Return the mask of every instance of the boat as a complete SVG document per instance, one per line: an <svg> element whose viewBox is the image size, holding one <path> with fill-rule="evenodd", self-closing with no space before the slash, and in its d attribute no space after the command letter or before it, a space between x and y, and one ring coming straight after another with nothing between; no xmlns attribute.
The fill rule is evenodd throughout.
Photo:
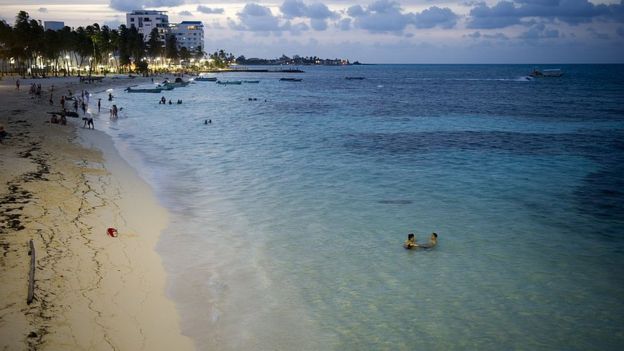
<svg viewBox="0 0 624 351"><path fill-rule="evenodd" d="M364 80L365 78L366 77L361 77L357 76L359 77L346 77L347 80Z"/></svg>
<svg viewBox="0 0 624 351"><path fill-rule="evenodd" d="M217 78L215 77L198 77L193 80L198 81L208 81L213 82L217 81Z"/></svg>
<svg viewBox="0 0 624 351"><path fill-rule="evenodd" d="M175 79L175 81L173 83L168 81L169 80L165 80L161 85L165 87L166 90L170 90L174 88L180 87L184 87L190 84L190 81L183 81L182 78L179 77Z"/></svg>
<svg viewBox="0 0 624 351"><path fill-rule="evenodd" d="M250 84L256 84L261 82L258 80L246 80L242 82Z"/></svg>
<svg viewBox="0 0 624 351"><path fill-rule="evenodd" d="M563 76L563 71L560 69L549 69L539 70L536 68L528 75L535 78L542 77L559 77Z"/></svg>
<svg viewBox="0 0 624 351"><path fill-rule="evenodd" d="M300 82L303 80L300 78L280 78L280 81L289 81L296 82Z"/></svg>
<svg viewBox="0 0 624 351"><path fill-rule="evenodd" d="M242 81L221 81L219 80L215 83L223 85L241 85L242 83Z"/></svg>
<svg viewBox="0 0 624 351"><path fill-rule="evenodd" d="M134 89L130 87L129 87L125 90L129 93L160 93L166 89L160 88L136 88Z"/></svg>

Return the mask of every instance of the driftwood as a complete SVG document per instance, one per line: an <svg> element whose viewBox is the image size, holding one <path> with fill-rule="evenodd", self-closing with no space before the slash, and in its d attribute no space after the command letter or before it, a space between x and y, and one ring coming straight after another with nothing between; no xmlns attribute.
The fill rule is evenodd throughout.
<svg viewBox="0 0 624 351"><path fill-rule="evenodd" d="M27 304L31 304L33 300L34 296L34 286L35 264L35 250L34 245L32 239L29 242L30 249L29 250L29 254L31 258L30 262L29 283L27 300Z"/></svg>

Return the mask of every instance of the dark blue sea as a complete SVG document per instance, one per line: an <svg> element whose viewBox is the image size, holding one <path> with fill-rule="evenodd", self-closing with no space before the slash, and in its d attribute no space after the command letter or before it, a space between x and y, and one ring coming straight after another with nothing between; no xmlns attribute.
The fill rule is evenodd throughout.
<svg viewBox="0 0 624 351"><path fill-rule="evenodd" d="M305 74L243 73L214 74L221 80L260 80L260 83L223 86L204 81L163 93L174 105L158 105L160 95L113 92L117 106L125 107L118 121L109 121L108 114L98 116L95 123L112 135L121 153L140 171L172 214L169 228L163 233L158 248L169 275L169 292L181 312L183 333L192 336L201 350L624 350L624 65L544 65L538 68L562 68L564 75L558 78L529 79L530 65L364 65L343 67L301 67ZM411 231L423 243L433 231L439 234L439 244L434 250L408 251L401 245ZM280 81L281 76L303 78L301 82ZM347 76L365 77L361 80L346 80Z"/></svg>

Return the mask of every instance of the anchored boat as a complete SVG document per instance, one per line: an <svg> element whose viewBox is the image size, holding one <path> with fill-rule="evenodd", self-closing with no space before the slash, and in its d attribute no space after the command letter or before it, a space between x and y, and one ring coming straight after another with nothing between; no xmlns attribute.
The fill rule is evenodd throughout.
<svg viewBox="0 0 624 351"><path fill-rule="evenodd" d="M215 83L222 85L241 85L242 83L242 81L220 81L220 80Z"/></svg>
<svg viewBox="0 0 624 351"><path fill-rule="evenodd" d="M161 88L144 88L134 89L130 87L129 87L125 90L129 93L160 93L165 89Z"/></svg>
<svg viewBox="0 0 624 351"><path fill-rule="evenodd" d="M198 77L193 80L198 81L205 81L216 82L217 80L217 78L215 77Z"/></svg>
<svg viewBox="0 0 624 351"><path fill-rule="evenodd" d="M537 78L546 77L559 77L563 76L563 71L560 69L550 69L538 70L536 67L529 75L529 76Z"/></svg>

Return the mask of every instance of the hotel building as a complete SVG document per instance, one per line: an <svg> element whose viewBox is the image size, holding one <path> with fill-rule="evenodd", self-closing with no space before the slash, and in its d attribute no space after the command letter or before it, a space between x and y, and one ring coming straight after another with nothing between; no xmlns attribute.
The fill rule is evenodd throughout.
<svg viewBox="0 0 624 351"><path fill-rule="evenodd" d="M184 21L178 24L171 24L170 27L171 34L176 36L177 44L178 48L186 47L190 51L196 51L198 47L203 49L204 43L204 36L203 25L201 21Z"/></svg>
<svg viewBox="0 0 624 351"><path fill-rule="evenodd" d="M133 27L137 28L138 32L142 34L145 42L149 40L150 34L153 28L157 28L160 35L160 40L164 42L165 41L165 37L169 30L169 25L168 16L165 11L145 10L135 10L132 12L126 14L126 24L128 28Z"/></svg>

